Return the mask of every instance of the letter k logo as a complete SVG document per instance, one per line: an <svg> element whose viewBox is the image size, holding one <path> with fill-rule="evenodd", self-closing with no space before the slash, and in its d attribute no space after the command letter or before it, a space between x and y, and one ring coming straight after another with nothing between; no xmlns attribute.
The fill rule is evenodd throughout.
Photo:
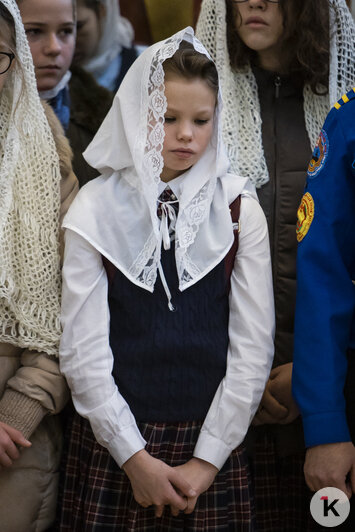
<svg viewBox="0 0 355 532"><path fill-rule="evenodd" d="M335 516L339 517L339 514L335 508L335 504L340 500L338 499L334 499L332 503L329 504L328 500L328 496L323 496L322 495L321 500L323 500L323 513L324 517L327 517L329 513L329 511L332 511Z"/></svg>

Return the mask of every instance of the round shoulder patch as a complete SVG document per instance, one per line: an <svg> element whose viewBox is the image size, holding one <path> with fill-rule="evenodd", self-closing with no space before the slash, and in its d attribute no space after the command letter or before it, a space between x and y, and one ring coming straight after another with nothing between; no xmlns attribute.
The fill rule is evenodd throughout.
<svg viewBox="0 0 355 532"><path fill-rule="evenodd" d="M313 152L311 160L308 167L308 176L313 179L321 170L325 164L328 154L329 148L329 144L328 137L326 131L322 129L319 136L316 147Z"/></svg>
<svg viewBox="0 0 355 532"><path fill-rule="evenodd" d="M297 214L298 219L296 227L296 233L298 242L301 242L308 232L314 217L314 201L310 193L306 193L303 197L300 205L298 209Z"/></svg>

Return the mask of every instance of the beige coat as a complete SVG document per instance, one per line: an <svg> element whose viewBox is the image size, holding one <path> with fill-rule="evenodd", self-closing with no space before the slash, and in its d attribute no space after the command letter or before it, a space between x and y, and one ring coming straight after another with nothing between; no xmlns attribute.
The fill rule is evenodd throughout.
<svg viewBox="0 0 355 532"><path fill-rule="evenodd" d="M21 457L9 468L0 470L0 531L5 532L37 532L46 530L52 524L55 514L59 463L62 440L59 420L55 417L47 414L57 414L64 407L69 395L65 380L59 371L58 359L45 354L23 349L9 344L0 344L0 421L20 430L32 443L32 447L21 452ZM71 150L58 121L50 107L44 103L47 117L53 132L60 160L62 178L61 183L61 222L78 189L78 184L71 166Z"/></svg>

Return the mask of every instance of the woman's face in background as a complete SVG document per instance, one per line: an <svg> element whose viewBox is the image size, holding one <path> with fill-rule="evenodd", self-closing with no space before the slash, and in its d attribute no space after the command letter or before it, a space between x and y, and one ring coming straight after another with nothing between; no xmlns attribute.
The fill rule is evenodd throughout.
<svg viewBox="0 0 355 532"><path fill-rule="evenodd" d="M236 31L243 42L247 47L256 52L259 60L259 65L267 70L278 70L279 66L279 41L284 29L283 26L283 19L279 3L262 0L247 0L243 2L234 2L234 22Z"/></svg>
<svg viewBox="0 0 355 532"><path fill-rule="evenodd" d="M77 31L76 44L74 58L74 64L80 64L84 63L93 57L97 50L101 35L101 29L102 19L104 16L104 6L100 5L98 14L94 9L86 7L84 2L79 0L77 3Z"/></svg>
<svg viewBox="0 0 355 532"><path fill-rule="evenodd" d="M75 43L75 25L72 0L20 0L19 6L23 23L25 28L33 59L37 83L37 87L39 91L45 91L53 89L61 80L70 67L74 51Z"/></svg>

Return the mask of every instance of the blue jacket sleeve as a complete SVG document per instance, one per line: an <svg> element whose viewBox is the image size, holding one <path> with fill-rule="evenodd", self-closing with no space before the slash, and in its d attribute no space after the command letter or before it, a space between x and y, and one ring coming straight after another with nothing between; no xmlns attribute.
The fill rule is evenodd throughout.
<svg viewBox="0 0 355 532"><path fill-rule="evenodd" d="M325 123L309 169L304 199L299 209L297 271L297 296L295 326L295 344L293 378L293 392L303 417L306 446L350 440L345 411L345 401L343 392L347 369L347 351L349 347L355 347L353 318L355 306L355 287L351 280L355 278L355 173L354 169L355 149L355 99L345 105L331 111Z"/></svg>

